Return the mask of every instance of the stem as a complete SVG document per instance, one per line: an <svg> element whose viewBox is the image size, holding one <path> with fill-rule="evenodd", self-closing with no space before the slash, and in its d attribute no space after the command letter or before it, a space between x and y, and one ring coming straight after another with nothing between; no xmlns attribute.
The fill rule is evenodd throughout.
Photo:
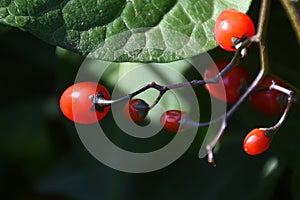
<svg viewBox="0 0 300 200"><path fill-rule="evenodd" d="M224 132L227 126L226 119L226 117L224 117L222 123L221 128L220 128L218 133L214 139L213 139L211 143L209 143L206 147L208 154L208 162L212 164L213 167L216 167L216 164L214 160L214 156L213 151L216 145L220 139Z"/></svg>
<svg viewBox="0 0 300 200"><path fill-rule="evenodd" d="M118 99L112 100L108 100L104 98L95 96L96 95L92 95L89 97L91 101L95 104L98 104L100 106L106 106L121 102L125 100L126 100L130 99L130 95L127 95Z"/></svg>
<svg viewBox="0 0 300 200"><path fill-rule="evenodd" d="M280 92L284 93L290 97L293 97L294 95L294 91L288 89L278 85L276 85L276 81L275 83L273 80L272 85L270 85L269 89L274 90L280 91Z"/></svg>
<svg viewBox="0 0 300 200"><path fill-rule="evenodd" d="M271 0L263 0L261 6L260 18L259 20L258 27L258 31L256 35L254 36L254 40L259 39L258 41L260 56L261 68L259 72L254 80L248 88L235 104L233 105L227 113L227 117L231 116L240 105L254 89L259 83L267 73L269 69L268 53L267 50L265 43L266 43L266 33L268 21L268 19L266 19L267 14L269 14L270 10L270 4Z"/></svg>
<svg viewBox="0 0 300 200"><path fill-rule="evenodd" d="M224 133L224 132L226 128L226 122L228 119L236 110L240 105L247 97L257 85L265 74L265 72L264 68L261 68L260 72L258 74L255 79L251 84L247 90L243 94L239 99L229 110L226 114L222 115L220 119L224 118L223 119L223 122L221 127L218 133L214 138L211 143L208 144L206 148L208 152L208 162L212 164L214 166L216 166L215 162L213 158L213 151L216 145Z"/></svg>
<svg viewBox="0 0 300 200"><path fill-rule="evenodd" d="M226 67L221 70L215 77L205 80L195 80L164 86L159 85L155 82L151 82L145 86L138 90L132 93L118 99L112 100L106 100L103 98L98 98L94 96L90 97L91 101L95 104L97 104L100 106L110 105L116 103L126 100L131 99L135 96L151 88L153 88L159 91L160 92L158 96L154 102L150 105L150 109L154 107L168 90L179 88L187 86L193 86L193 87L206 84L209 83L218 83L218 82L222 77L225 74L233 67L238 64L243 51L250 43L255 42L256 38L255 36L252 37L242 42L239 47L236 51L233 57Z"/></svg>
<svg viewBox="0 0 300 200"><path fill-rule="evenodd" d="M268 24L268 20L270 12L270 8L271 0L262 0L261 3L260 10L259 19L257 27L257 32L256 34L257 38L257 42L262 42L260 41L265 40L266 34L266 29Z"/></svg>
<svg viewBox="0 0 300 200"><path fill-rule="evenodd" d="M231 107L227 113L227 117L231 116L234 112L240 105L248 96L258 84L261 80L265 74L265 70L266 69L262 68L261 69L256 77L249 87L243 94L235 104Z"/></svg>
<svg viewBox="0 0 300 200"><path fill-rule="evenodd" d="M240 105L254 89L259 83L266 74L268 70L268 57L266 45L266 34L268 21L270 10L270 6L271 0L262 0L261 3L259 18L257 31L256 35L251 38L250 38L253 42L257 42L259 46L261 64L261 68L258 74L254 80L251 84L239 99L228 111L224 116L223 114L223 122L221 127L218 133L212 141L212 142L207 145L208 158L208 162L212 164L214 166L216 166L213 156L213 151L216 145L224 133L224 132L226 128L226 122L228 119L236 110Z"/></svg>
<svg viewBox="0 0 300 200"><path fill-rule="evenodd" d="M269 128L266 128L265 130L266 132L264 133L268 136L271 136L272 135L280 128L287 117L287 115L291 107L292 103L292 98L293 97L289 96L287 105L283 113L277 123L273 126Z"/></svg>
<svg viewBox="0 0 300 200"><path fill-rule="evenodd" d="M299 44L300 44L300 19L298 11L297 13L296 3L291 0L280 0L282 5L286 12L288 16L292 26L295 32L295 34Z"/></svg>
<svg viewBox="0 0 300 200"><path fill-rule="evenodd" d="M283 113L278 121L274 126L267 128L265 128L265 135L269 136L270 137L280 128L287 117L287 115L291 107L293 100L295 96L295 95L294 91L288 89L275 84L275 82L273 82L273 84L268 88L282 92L288 95L289 96L288 99L287 105Z"/></svg>
<svg viewBox="0 0 300 200"><path fill-rule="evenodd" d="M271 89L277 90L279 91L286 94L290 97L291 97L291 101L294 102L298 102L299 100L296 94L297 94L297 91L292 90L282 87L278 85L277 86L275 82L268 88Z"/></svg>
<svg viewBox="0 0 300 200"><path fill-rule="evenodd" d="M266 46L266 36L268 21L270 10L270 6L271 0L262 0L260 14L260 16L258 24L257 33L254 37L255 41L258 42L260 55L261 68L259 72L254 80L248 88L235 104L233 105L227 113L227 117L231 116L233 113L254 89L268 72L269 68L268 54Z"/></svg>

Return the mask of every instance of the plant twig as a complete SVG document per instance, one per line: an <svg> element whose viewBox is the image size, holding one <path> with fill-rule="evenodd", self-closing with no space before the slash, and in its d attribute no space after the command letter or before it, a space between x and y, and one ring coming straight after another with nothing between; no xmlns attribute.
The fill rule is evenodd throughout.
<svg viewBox="0 0 300 200"><path fill-rule="evenodd" d="M280 0L282 5L286 12L293 28L297 39L298 41L299 46L300 44L300 15L298 11L297 13L296 3L295 1L289 0Z"/></svg>
<svg viewBox="0 0 300 200"><path fill-rule="evenodd" d="M209 83L218 83L219 81L230 69L238 64L244 48L245 48L251 43L255 41L256 37L252 37L248 39L247 39L240 44L233 57L230 61L215 77L205 80L195 80L179 83L164 86L160 85L155 82L151 82L145 86L134 92L118 99L112 100L106 100L102 98L97 98L97 96L93 96L89 97L94 104L98 104L98 106L105 106L121 102L126 100L131 99L137 95L142 93L151 88L159 91L159 94L156 99L150 106L150 108L153 108L159 101L165 93L169 90L183 87L187 86L191 86L195 87L201 85L203 85Z"/></svg>
<svg viewBox="0 0 300 200"><path fill-rule="evenodd" d="M260 54L260 63L261 65L260 70L255 78L247 89L233 106L225 113L216 119L212 120L208 122L201 123L190 120L185 120L183 123L198 127L203 126L208 126L212 124L222 120L222 124L217 134L213 139L206 147L207 152L208 156L208 162L215 166L216 166L214 159L214 153L213 152L216 145L224 133L227 126L227 122L230 116L234 113L244 100L248 97L250 93L255 92L255 89L260 82L269 71L268 54L266 44L266 36L268 23L269 19L270 7L271 0L262 0L261 3L260 10L259 19L257 27L257 32L254 36L243 41L239 44L237 49L232 59L223 70L218 73L215 77L205 80L194 80L170 85L162 86L154 82L152 82L132 93L118 99L112 100L98 99L94 96L90 98L94 104L99 104L103 106L113 104L122 101L131 99L137 95L151 88L158 90L159 94L152 104L150 105L150 109L154 107L160 100L165 93L169 90L183 87L188 86L193 86L193 87L210 83L218 83L222 76L226 74L230 69L239 63L240 59L243 55L243 52L247 46L251 43L258 43L259 50ZM283 121L286 117L286 113L290 110L290 105L293 100L292 98L296 99L294 93L289 95L289 103L284 114L275 127L275 129L281 125ZM268 89L284 90L283 89L274 85ZM285 93L288 91L287 90L281 91ZM281 0L282 2L289 0ZM300 29L299 34L300 36Z"/></svg>
<svg viewBox="0 0 300 200"><path fill-rule="evenodd" d="M259 72L254 80L243 94L239 99L228 111L223 117L224 117L222 125L220 129L214 139L206 147L208 155L208 162L212 164L213 166L217 166L214 160L213 151L216 145L224 133L226 128L226 123L228 119L236 110L240 105L248 96L259 83L268 71L268 57L266 45L266 33L268 21L270 10L270 6L271 0L262 0L261 3L259 18L257 29L257 33L251 39L253 42L257 42L259 46L261 64L261 68Z"/></svg>
<svg viewBox="0 0 300 200"><path fill-rule="evenodd" d="M279 128L280 128L287 117L289 111L293 102L294 102L293 100L295 96L295 92L286 88L282 87L278 85L277 86L275 82L274 81L270 87L269 86L270 90L276 90L281 92L287 95L288 95L288 101L285 109L283 113L277 123L273 126L268 128L264 128L265 130L265 135L270 136L274 135L275 131L276 133Z"/></svg>

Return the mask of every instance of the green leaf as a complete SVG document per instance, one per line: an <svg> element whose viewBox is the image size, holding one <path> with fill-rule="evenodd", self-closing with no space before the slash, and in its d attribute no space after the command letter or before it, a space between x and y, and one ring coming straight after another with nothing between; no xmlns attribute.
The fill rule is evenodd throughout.
<svg viewBox="0 0 300 200"><path fill-rule="evenodd" d="M159 62L169 62L194 56L216 47L216 43L214 39L213 27L217 16L223 9L229 8L235 8L243 12L247 11L251 2L250 0L241 1L237 3L235 0L220 0L216 1L198 0L151 0L77 0L1 0L0 5L0 23L23 29L30 32L48 43L62 47L83 55L103 60L116 61Z"/></svg>

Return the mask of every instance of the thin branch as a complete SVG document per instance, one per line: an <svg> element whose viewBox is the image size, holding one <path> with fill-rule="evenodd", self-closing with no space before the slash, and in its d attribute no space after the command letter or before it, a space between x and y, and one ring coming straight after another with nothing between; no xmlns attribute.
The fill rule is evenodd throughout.
<svg viewBox="0 0 300 200"><path fill-rule="evenodd" d="M296 3L295 1L289 0L280 0L282 5L286 12L293 28L297 39L298 40L298 44L300 44L300 19L298 11L297 13Z"/></svg>
<svg viewBox="0 0 300 200"><path fill-rule="evenodd" d="M206 147L208 154L208 162L212 164L213 167L216 167L216 164L214 160L214 156L213 151L216 145L219 141L223 134L227 126L227 122L226 122L227 120L226 115L223 119L222 123L217 135L216 136L212 141L212 142L207 145Z"/></svg>
<svg viewBox="0 0 300 200"><path fill-rule="evenodd" d="M295 92L293 91L278 85L277 86L275 82L273 82L271 86L270 84L270 90L276 90L281 92L287 95L288 95L288 101L285 109L283 113L277 123L273 126L268 128L264 128L265 132L266 135L270 137L280 128L287 117L289 111L293 102L293 100L295 96Z"/></svg>
<svg viewBox="0 0 300 200"><path fill-rule="evenodd" d="M194 80L180 83L163 86L160 85L155 82L151 82L145 86L134 92L118 99L112 100L106 100L103 98L99 98L95 96L90 97L91 101L95 104L100 104L97 106L104 106L109 105L120 102L126 100L131 99L137 95L144 92L149 89L152 88L157 90L160 92L158 96L155 101L151 104L150 108L153 108L159 101L165 93L169 90L183 87L188 86L197 87L195 86L203 85L209 83L218 83L222 76L227 73L230 69L238 64L241 56L242 52L248 45L256 40L255 36L252 37L242 42L238 49L236 51L233 57L230 61L215 77L205 80Z"/></svg>
<svg viewBox="0 0 300 200"><path fill-rule="evenodd" d="M226 122L231 115L235 112L240 105L248 96L254 89L259 83L265 75L268 70L268 58L267 49L265 45L266 43L266 34L268 21L270 10L270 6L271 0L262 0L261 3L259 18L258 24L257 31L256 35L251 38L253 42L257 42L259 46L261 64L261 68L258 74L254 80L251 84L239 99L228 111L223 117L224 117L222 125L218 133L212 141L212 142L207 145L208 161L210 163L214 166L216 166L213 156L213 151L216 145L224 133L226 128Z"/></svg>
<svg viewBox="0 0 300 200"><path fill-rule="evenodd" d="M114 100L97 99L96 97L92 97L91 99L95 104L99 104L103 106L108 105L122 101L131 99L137 95L151 88L158 90L159 94L155 100L150 106L151 109L157 104L165 93L169 90L183 87L188 86L193 86L193 87L210 83L218 83L221 78L225 74L233 67L239 63L240 59L243 55L243 53L248 45L253 42L258 43L260 55L260 60L261 66L260 70L255 78L247 89L233 106L225 113L216 119L212 120L208 122L201 123L190 120L185 120L183 123L195 126L208 126L212 124L222 120L222 125L218 133L215 137L206 147L208 155L208 160L213 166L217 166L214 161L214 156L213 152L216 145L224 133L227 126L227 121L232 114L234 113L244 100L248 97L250 93L255 92L255 89L260 82L267 73L269 69L268 54L266 44L266 35L269 18L271 0L261 0L261 4L258 24L257 27L257 32L254 36L243 41L239 44L237 49L232 59L223 70L218 73L215 77L205 80L194 80L170 85L162 86L154 82L150 83L138 90L132 93L118 99ZM290 93L289 103L286 109L285 113L274 128L275 129L280 126L285 118L290 106L292 99ZM285 93L286 90L273 85L271 89L282 89ZM283 1L288 1L286 0L280 0ZM300 30L299 33L300 36Z"/></svg>
<svg viewBox="0 0 300 200"><path fill-rule="evenodd" d="M257 38L256 42L262 42L260 41L265 40L266 35L266 31L269 19L270 9L271 0L262 0L261 3L259 17L259 19L257 27L257 32L256 34Z"/></svg>
<svg viewBox="0 0 300 200"><path fill-rule="evenodd" d="M269 136L273 135L276 131L280 128L287 117L287 115L291 107L292 103L292 96L289 96L288 98L288 102L286 107L283 113L277 123L273 126L269 128L266 128L265 130L265 134Z"/></svg>

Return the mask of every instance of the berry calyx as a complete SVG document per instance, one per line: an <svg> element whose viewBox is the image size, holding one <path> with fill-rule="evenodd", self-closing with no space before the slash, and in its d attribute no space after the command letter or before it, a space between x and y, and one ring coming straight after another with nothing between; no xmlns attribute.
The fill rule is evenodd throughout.
<svg viewBox="0 0 300 200"><path fill-rule="evenodd" d="M140 99L131 99L126 105L124 109L125 116L129 119L135 122L139 122L145 119L150 109L149 106L144 100Z"/></svg>
<svg viewBox="0 0 300 200"><path fill-rule="evenodd" d="M220 100L225 102L232 103L237 101L248 86L251 79L249 72L245 68L240 65L237 65L229 70L219 81L218 83L209 83L205 85L205 87L209 92L212 95L216 98ZM228 63L229 62L220 61L215 63L217 67L213 65L207 68L204 73L204 79L207 80L215 77L221 70L225 68Z"/></svg>
<svg viewBox="0 0 300 200"><path fill-rule="evenodd" d="M109 101L110 97L109 93L104 86L98 83L94 82L81 82L70 86L62 93L60 100L60 108L63 114L69 119L77 123L84 124L91 124L99 121L106 116L111 106L103 106L95 105L90 98L92 96L97 96L105 99Z"/></svg>
<svg viewBox="0 0 300 200"><path fill-rule="evenodd" d="M287 95L279 91L275 90L268 90L266 91L261 91L253 93L250 96L250 101L254 108L259 112L266 115L279 115L283 113L285 109L287 102ZM283 87L288 88L286 84L278 78L277 78L273 76L266 76L262 81L257 88L260 89L264 88L268 88L271 84L272 85L273 81L278 85Z"/></svg>
<svg viewBox="0 0 300 200"><path fill-rule="evenodd" d="M258 155L266 151L270 146L271 137L265 135L265 130L263 129L256 128L254 129L248 133L244 140L243 147L244 150L247 154L252 155Z"/></svg>
<svg viewBox="0 0 300 200"><path fill-rule="evenodd" d="M164 112L161 117L160 120L161 124L162 124L164 129L171 132L175 132L174 133L183 131L182 127L180 123L180 120L187 116L187 112L182 111L178 110L169 110L165 112Z"/></svg>
<svg viewBox="0 0 300 200"><path fill-rule="evenodd" d="M215 37L216 40L220 47L228 51L236 51L235 44L232 42L238 43L238 42L246 39L251 37L256 34L255 33L255 27L253 22L251 18L246 14L234 9L230 8L222 11L218 17L216 21L214 29Z"/></svg>

